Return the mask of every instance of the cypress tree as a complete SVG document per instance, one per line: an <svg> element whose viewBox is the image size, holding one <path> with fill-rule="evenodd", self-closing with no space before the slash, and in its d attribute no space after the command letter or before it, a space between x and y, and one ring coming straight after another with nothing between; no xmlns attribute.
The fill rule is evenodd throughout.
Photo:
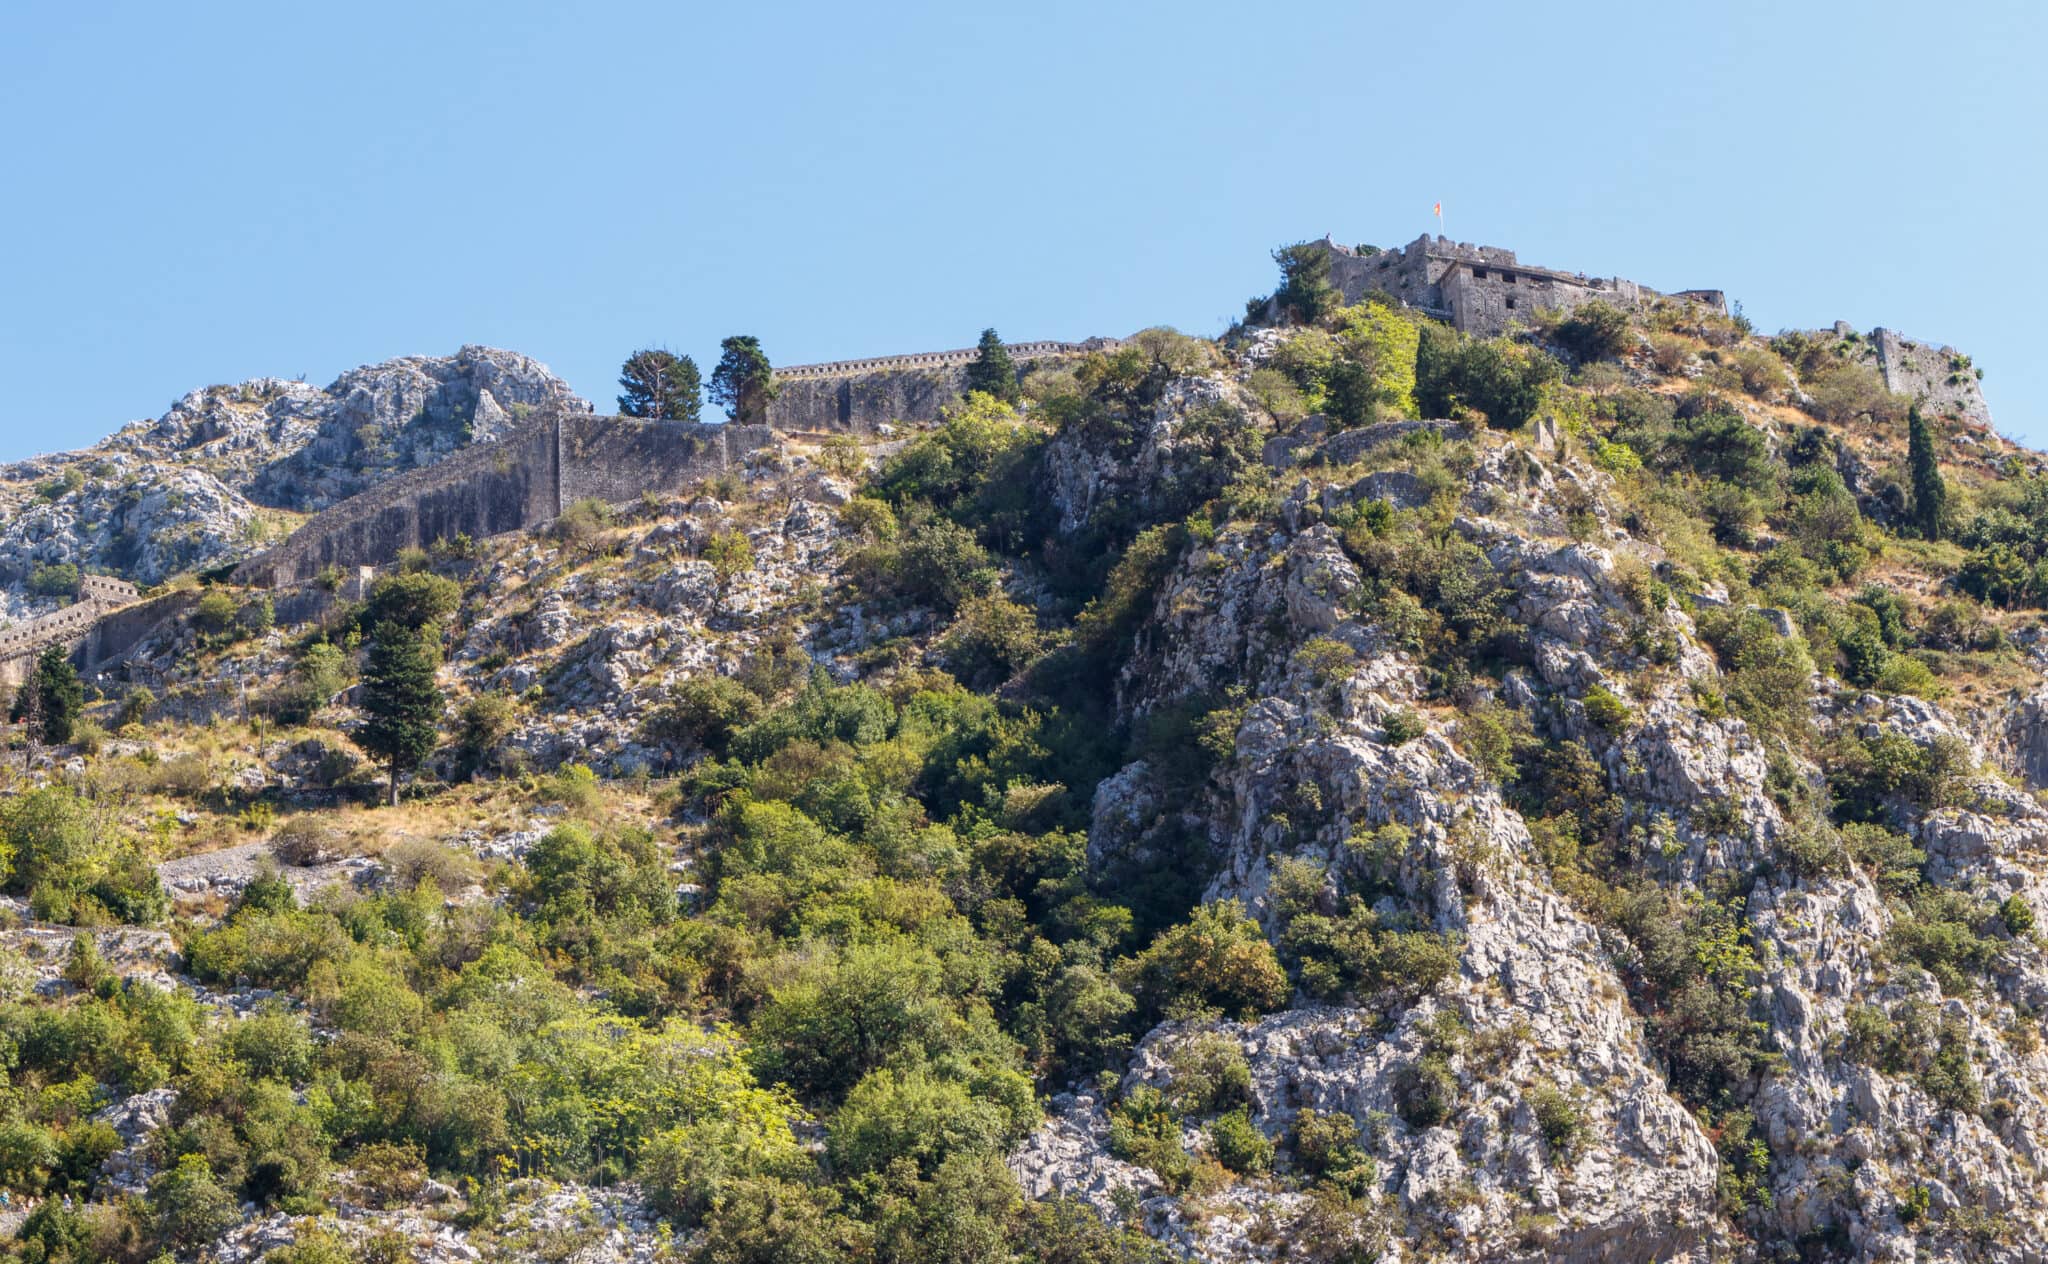
<svg viewBox="0 0 2048 1264"><path fill-rule="evenodd" d="M978 345L978 357L967 369L966 384L968 391L980 391L1007 403L1014 403L1020 394L1016 367L1005 345L992 327L982 332Z"/></svg>
<svg viewBox="0 0 2048 1264"><path fill-rule="evenodd" d="M1931 429L1917 404L1909 410L1909 461L1913 500L1913 520L1926 540L1939 540L1947 509L1947 488L1940 472Z"/></svg>
<svg viewBox="0 0 2048 1264"><path fill-rule="evenodd" d="M28 724L33 730L30 736L38 742L59 745L70 741L84 702L82 683L63 649L53 645L43 650L27 680L16 694L10 718L11 722Z"/></svg>
<svg viewBox="0 0 2048 1264"><path fill-rule="evenodd" d="M774 381L771 363L761 347L758 338L750 335L734 335L721 342L721 358L710 379L709 396L712 402L726 409L730 419L744 423L764 421L766 408L779 392L779 384Z"/></svg>
<svg viewBox="0 0 2048 1264"><path fill-rule="evenodd" d="M387 621L376 626L367 652L362 681L362 705L367 717L355 740L369 752L385 761L390 773L390 802L396 806L401 775L416 768L436 746L443 699L435 678L436 656L432 630L418 630Z"/></svg>

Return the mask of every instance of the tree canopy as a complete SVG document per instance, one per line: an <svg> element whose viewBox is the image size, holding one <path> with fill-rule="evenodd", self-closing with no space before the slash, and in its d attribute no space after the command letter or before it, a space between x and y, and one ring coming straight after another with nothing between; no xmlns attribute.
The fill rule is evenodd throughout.
<svg viewBox="0 0 2048 1264"><path fill-rule="evenodd" d="M622 364L618 405L622 415L650 419L668 419L695 422L700 419L702 406L700 373L694 360L686 355L679 356L665 349L651 348L635 352Z"/></svg>
<svg viewBox="0 0 2048 1264"><path fill-rule="evenodd" d="M721 357L710 378L709 399L726 410L729 418L741 423L757 423L765 419L766 409L779 392L779 384L774 380L772 367L756 336L734 334L721 342Z"/></svg>

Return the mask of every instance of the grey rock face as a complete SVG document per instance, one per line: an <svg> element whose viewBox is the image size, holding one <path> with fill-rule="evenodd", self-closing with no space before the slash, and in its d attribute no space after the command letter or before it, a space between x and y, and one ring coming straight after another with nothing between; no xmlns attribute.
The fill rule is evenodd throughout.
<svg viewBox="0 0 2048 1264"><path fill-rule="evenodd" d="M0 466L0 586L14 591L1 615L38 613L20 602L19 587L37 566L68 562L146 583L251 555L291 525L289 515L314 512L404 470L428 465L468 443L500 436L528 411L544 408L588 409L546 366L517 353L472 346L446 357L406 357L348 371L324 388L269 377L191 391L154 422L136 422L92 449Z"/></svg>

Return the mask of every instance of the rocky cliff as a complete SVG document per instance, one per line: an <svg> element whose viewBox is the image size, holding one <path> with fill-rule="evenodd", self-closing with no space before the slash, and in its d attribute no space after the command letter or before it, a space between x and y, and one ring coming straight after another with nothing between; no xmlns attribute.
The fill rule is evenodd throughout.
<svg viewBox="0 0 2048 1264"><path fill-rule="evenodd" d="M402 357L349 371L324 388L270 377L189 392L154 422L134 422L94 448L0 466L0 614L26 615L47 608L30 602L22 587L38 567L69 564L146 583L244 557L281 538L298 520L395 474L428 465L468 443L499 437L534 409L587 407L541 364L517 353L467 346L451 357Z"/></svg>

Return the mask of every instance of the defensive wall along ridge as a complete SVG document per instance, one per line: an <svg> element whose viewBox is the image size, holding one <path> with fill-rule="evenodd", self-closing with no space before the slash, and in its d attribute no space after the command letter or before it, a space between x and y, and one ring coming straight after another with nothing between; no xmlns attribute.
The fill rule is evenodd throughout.
<svg viewBox="0 0 2048 1264"><path fill-rule="evenodd" d="M813 364L775 369L781 392L768 408L767 422L783 433L835 432L874 433L882 426L899 422L937 421L944 409L964 397L967 369L979 356L978 347ZM1078 356L1123 345L1123 339L1095 337L1081 342L1039 341L1005 344L1011 358L1021 367L1036 361Z"/></svg>
<svg viewBox="0 0 2048 1264"><path fill-rule="evenodd" d="M311 581L325 569L388 563L405 550L464 535L481 539L546 523L586 498L621 504L648 492L672 491L729 466L772 441L773 431L875 431L885 423L931 421L963 394L965 371L979 349L964 349L794 366L776 371L785 388L762 425L691 423L555 411L496 440L464 448L434 464L394 477L312 517L281 545L243 563L234 573L236 582L273 588ZM1045 341L1014 344L1008 350L1019 363L1081 354L1121 345L1121 339L1094 338L1080 343Z"/></svg>
<svg viewBox="0 0 2048 1264"><path fill-rule="evenodd" d="M140 601L139 590L131 583L106 576L88 575L81 578L77 600L70 606L0 631L0 685L16 686L25 680L34 658L50 645L73 646L87 639L103 617Z"/></svg>
<svg viewBox="0 0 2048 1264"><path fill-rule="evenodd" d="M828 362L777 368L774 376L786 380L803 380L816 378L859 375L890 370L964 366L978 359L979 347L954 350ZM1095 337L1082 342L1044 341L1004 344L1014 361L1077 355L1122 346L1124 339Z"/></svg>
<svg viewBox="0 0 2048 1264"><path fill-rule="evenodd" d="M647 492L675 491L772 443L776 433L875 433L896 422L933 422L963 395L978 347L788 366L774 370L781 387L762 425L677 422L554 410L540 415L499 439L461 449L434 464L392 478L312 517L279 546L242 563L232 576L239 583L278 589L306 583L331 567L348 571L390 563L404 550L462 536L484 538L545 524L583 499L623 504ZM1726 296L1719 290L1687 290L1666 294L1624 279L1591 277L1521 263L1511 251L1426 235L1397 250L1350 249L1324 238L1332 283L1349 303L1379 293L1470 333L1497 334L1541 308L1567 310L1595 299L1633 308L1673 299L1727 312ZM135 586L102 576L86 576L76 605L0 632L0 683L19 683L36 653L49 644L67 643L90 664L109 662L194 598L178 592L141 604ZM1873 334L1875 360L1889 388L1917 393L1950 411L1990 423L1969 359L1944 346L1937 351L1882 329ZM1120 347L1127 340L1097 337L1078 342L1048 340L1005 344L1018 366Z"/></svg>
<svg viewBox="0 0 2048 1264"><path fill-rule="evenodd" d="M403 551L464 535L481 539L553 521L569 505L590 498L618 504L645 493L674 490L723 469L771 441L768 427L637 419L585 413L555 413L528 423L504 438L464 448L434 464L399 475L315 515L277 547L247 561L234 571L235 582L272 588L310 581L328 568L390 563Z"/></svg>

